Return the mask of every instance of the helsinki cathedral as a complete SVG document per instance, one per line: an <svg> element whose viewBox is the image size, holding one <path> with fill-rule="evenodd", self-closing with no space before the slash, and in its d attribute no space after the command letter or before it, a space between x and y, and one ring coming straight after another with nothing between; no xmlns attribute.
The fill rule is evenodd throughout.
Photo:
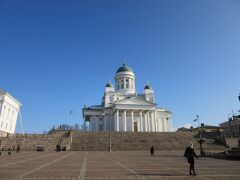
<svg viewBox="0 0 240 180"><path fill-rule="evenodd" d="M172 119L172 112L162 108L158 107L155 101L154 91L152 87L147 83L142 94L137 94L135 86L135 76L133 71L130 67L124 64L116 71L115 80L115 86L111 83L106 83L105 90L101 105L86 106L82 109L84 121L84 124L88 123L89 131L95 132L102 131L129 132L173 132Z"/></svg>

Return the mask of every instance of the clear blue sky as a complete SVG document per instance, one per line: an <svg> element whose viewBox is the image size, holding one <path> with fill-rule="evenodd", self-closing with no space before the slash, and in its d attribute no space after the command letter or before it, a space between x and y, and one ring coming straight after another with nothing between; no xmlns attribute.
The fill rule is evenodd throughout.
<svg viewBox="0 0 240 180"><path fill-rule="evenodd" d="M216 125L226 120L228 115L232 110L236 113L240 106L237 98L240 88L240 0L203 0L199 1L187 0L88 0L81 1L41 0L0 0L0 88L9 92L23 104L22 109L23 122L25 131L32 132L40 132L60 123L68 123L69 110L74 110L73 123L82 123L81 107L85 104L90 105L99 104L103 95L105 85L109 79L113 80L117 69L123 62L123 58L127 57L127 64L133 69L136 76L137 92L142 92L147 80L155 90L158 106L167 108L173 112L173 122L175 129L188 123L192 124L196 114L199 114L201 123Z"/></svg>

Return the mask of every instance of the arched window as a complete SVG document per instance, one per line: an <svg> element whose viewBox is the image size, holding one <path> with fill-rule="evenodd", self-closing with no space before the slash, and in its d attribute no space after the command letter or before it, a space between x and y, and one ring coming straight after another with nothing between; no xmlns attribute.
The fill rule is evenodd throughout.
<svg viewBox="0 0 240 180"><path fill-rule="evenodd" d="M129 78L127 78L126 81L126 89L129 89Z"/></svg>
<svg viewBox="0 0 240 180"><path fill-rule="evenodd" d="M122 78L121 83L121 89L124 89L124 80Z"/></svg>
<svg viewBox="0 0 240 180"><path fill-rule="evenodd" d="M117 88L119 91L120 87L120 81L118 81L117 84Z"/></svg>

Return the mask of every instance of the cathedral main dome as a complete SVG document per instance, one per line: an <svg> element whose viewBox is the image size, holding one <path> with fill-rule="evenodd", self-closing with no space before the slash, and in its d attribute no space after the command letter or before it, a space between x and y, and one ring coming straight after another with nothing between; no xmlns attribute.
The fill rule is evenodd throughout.
<svg viewBox="0 0 240 180"><path fill-rule="evenodd" d="M120 68L119 67L116 73L116 74L122 72L132 72L133 74L133 70L124 63Z"/></svg>

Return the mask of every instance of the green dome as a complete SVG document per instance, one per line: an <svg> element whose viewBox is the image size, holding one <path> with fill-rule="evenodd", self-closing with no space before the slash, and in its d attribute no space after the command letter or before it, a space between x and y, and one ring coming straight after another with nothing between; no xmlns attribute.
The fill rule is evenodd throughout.
<svg viewBox="0 0 240 180"><path fill-rule="evenodd" d="M114 86L110 83L107 83L105 87L112 87Z"/></svg>
<svg viewBox="0 0 240 180"><path fill-rule="evenodd" d="M151 89L153 88L149 85L147 85L143 88L146 89Z"/></svg>
<svg viewBox="0 0 240 180"><path fill-rule="evenodd" d="M130 67L126 66L125 62L123 65L124 66L122 66L118 69L116 73L125 72L132 72L133 73L132 69Z"/></svg>

